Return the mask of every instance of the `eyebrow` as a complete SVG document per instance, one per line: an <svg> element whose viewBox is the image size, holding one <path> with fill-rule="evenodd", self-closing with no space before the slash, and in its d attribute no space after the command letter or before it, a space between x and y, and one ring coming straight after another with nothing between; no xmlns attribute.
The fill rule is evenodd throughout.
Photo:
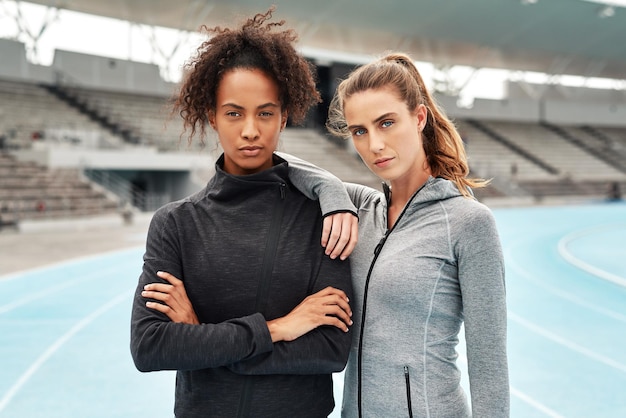
<svg viewBox="0 0 626 418"><path fill-rule="evenodd" d="M280 108L280 105L276 103L270 102L257 106L257 109L274 108ZM227 107L231 107L237 109L243 110L244 108L243 106L233 103L226 103L220 106L223 108Z"/></svg>
<svg viewBox="0 0 626 418"><path fill-rule="evenodd" d="M393 112L389 112L382 115L381 115L372 121L375 124L396 114ZM349 130L359 127L361 127L361 125L351 125L346 128Z"/></svg>

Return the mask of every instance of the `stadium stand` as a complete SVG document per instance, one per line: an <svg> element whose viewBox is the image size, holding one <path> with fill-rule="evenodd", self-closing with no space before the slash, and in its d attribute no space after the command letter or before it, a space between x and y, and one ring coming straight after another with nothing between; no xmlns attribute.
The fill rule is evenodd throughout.
<svg viewBox="0 0 626 418"><path fill-rule="evenodd" d="M181 150L177 141L182 131L182 119L177 115L171 113L168 98L161 95L136 94L124 92L98 90L57 85L48 87L51 92L74 108L100 123L101 127L109 130L127 143L154 146L163 151Z"/></svg>
<svg viewBox="0 0 626 418"><path fill-rule="evenodd" d="M626 189L626 174L624 153L626 149L626 130L622 128L575 126L495 120L466 119L455 120L465 139L472 175L492 179L491 186L476 191L477 199L493 203L516 198L526 198L535 203L552 198L600 198L606 196L613 182ZM170 114L167 96L60 85L0 79L0 101L12 105L0 107L0 133L4 139L2 146L6 152L52 146L124 151L125 147L155 147L160 153L197 151L197 143L189 147L180 140L182 125L179 116ZM344 143L332 140L316 129L290 127L285 131L280 150L291 153L327 169L346 181L366 184L377 189L381 183L362 163L348 142ZM27 217L31 218L95 213L99 207L109 211L117 207L116 201L107 205L68 204L67 198L72 197L59 188L48 186L46 193L50 200L45 212L37 211L35 197L30 194L19 202L5 203L9 192L3 192L3 205L20 209L20 215L4 216L9 220ZM41 184L43 166L36 169L20 167L19 176L23 178L31 173L34 179L31 184ZM15 181L3 175L3 188L20 188ZM49 178L58 176L48 173ZM57 191L58 197L50 196Z"/></svg>
<svg viewBox="0 0 626 418"><path fill-rule="evenodd" d="M115 198L91 183L82 178L79 170L67 169L61 169L51 170L31 162L20 162L6 152L0 152L0 176L3 180L0 184L0 227L16 225L19 221L27 219L58 218L69 218L80 216L109 214L118 212L118 202Z"/></svg>
<svg viewBox="0 0 626 418"><path fill-rule="evenodd" d="M471 167L482 177L506 179L514 195L529 195L539 200L549 197L605 197L612 183L626 184L626 159L621 155L622 149L617 140L608 139L599 134L594 137L582 134L586 132L603 132L599 128L564 126L542 123L532 123L464 120L458 123L467 136L467 150ZM616 129L612 131L617 138L624 131Z"/></svg>
<svg viewBox="0 0 626 418"><path fill-rule="evenodd" d="M163 80L156 65L56 50L52 67L39 66L28 62L23 43L1 38L0 51L6 59L0 67L0 144L3 154L1 206L8 223L25 218L72 216L117 210L121 201L143 201L139 210L152 210L166 199L175 199L181 193L197 189L211 174L213 157L204 158L205 150L199 142L186 144L180 117L170 113L169 101L176 85ZM478 199L493 205L526 202L530 204L607 197L614 188L626 190L626 127L620 121L624 110L613 95L591 89L571 88L547 89L542 103L523 93L538 88L510 83L507 101L476 99L471 108L458 107L456 97L438 93L438 99L457 124L465 140L472 175L493 180L489 187L474 191ZM319 119L303 128L289 127L284 133L280 148L329 170L345 181L360 183L379 188L381 183L362 163L349 142L338 141L325 135ZM126 190L137 185L150 193L149 201L120 195L112 199L106 196L113 188L96 198L97 190L103 190L97 176L112 178L118 175ZM332 62L319 73L339 77L352 66L348 63ZM46 197L45 211L37 210L37 193ZM322 90L328 100L332 81L322 80ZM58 154L57 150L72 150L72 154ZM214 138L210 137L207 146L213 148ZM67 183L65 189L58 184L63 178ZM197 159L180 159L183 154ZM26 161L37 162L32 167ZM579 98L568 102L567 97Z"/></svg>
<svg viewBox="0 0 626 418"><path fill-rule="evenodd" d="M87 117L75 111L68 105L50 94L45 88L33 83L0 79L0 132L5 138L3 146L7 149L21 149L30 148L36 143L42 141L59 145L78 145L99 148L112 148L117 146L120 141L117 137L101 129L99 125Z"/></svg>

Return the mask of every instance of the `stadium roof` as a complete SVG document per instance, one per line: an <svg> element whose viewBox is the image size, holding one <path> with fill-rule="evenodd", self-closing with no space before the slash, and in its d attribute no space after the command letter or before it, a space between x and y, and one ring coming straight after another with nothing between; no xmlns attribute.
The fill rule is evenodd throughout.
<svg viewBox="0 0 626 418"><path fill-rule="evenodd" d="M194 31L204 24L211 26L229 24L253 13L265 11L272 3L277 5L276 16L287 21L300 35L300 46L314 50L353 55L379 55L389 50L408 51L416 60L431 62L440 66L466 65L476 68L503 68L515 70L619 79L626 79L626 8L614 7L612 16L603 17L604 6L593 2L580 0L273 0L213 0L28 0L34 3L131 21L136 23Z"/></svg>

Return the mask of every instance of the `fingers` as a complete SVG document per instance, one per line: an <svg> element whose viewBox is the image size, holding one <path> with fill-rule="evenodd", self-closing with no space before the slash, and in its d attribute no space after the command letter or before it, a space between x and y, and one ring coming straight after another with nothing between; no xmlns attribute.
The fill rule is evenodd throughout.
<svg viewBox="0 0 626 418"><path fill-rule="evenodd" d="M179 279L169 273L160 271L156 275L170 283L151 283L144 286L144 290L141 293L142 297L153 300L146 302L146 307L166 314L172 321L193 324L199 324L199 320L187 295L183 282Z"/></svg>
<svg viewBox="0 0 626 418"><path fill-rule="evenodd" d="M161 301L167 304L179 300L186 298L186 292L182 281L171 274L163 271L157 272L157 276L169 282L171 284L159 283L151 283L144 286L144 291L142 292L142 296Z"/></svg>
<svg viewBox="0 0 626 418"><path fill-rule="evenodd" d="M327 286L327 287L309 296L309 298L319 296L336 295L340 297L346 301L347 302L349 302L349 299L343 290L335 288L331 286Z"/></svg>
<svg viewBox="0 0 626 418"><path fill-rule="evenodd" d="M146 302L146 306L151 309L153 309L169 316L172 310L169 306L161 303L153 302Z"/></svg>
<svg viewBox="0 0 626 418"><path fill-rule="evenodd" d="M340 258L341 260L345 260L352 252L355 248L357 244L358 240L358 220L355 216L350 219L350 225L349 227L351 231L350 234L350 239L349 241L341 253Z"/></svg>
<svg viewBox="0 0 626 418"><path fill-rule="evenodd" d="M323 325L333 326L340 329L345 332L349 332L349 327L352 323L351 317L352 313L347 296L343 291L331 287L327 287L306 298L287 315L268 322L268 327L273 342L282 341L292 341L309 332Z"/></svg>
<svg viewBox="0 0 626 418"><path fill-rule="evenodd" d="M157 300L166 304L170 305L173 301L173 296L169 293L162 291L154 290L152 291L148 290L144 290L141 294L144 298Z"/></svg>
<svg viewBox="0 0 626 418"><path fill-rule="evenodd" d="M322 247L326 248L330 237L333 225L333 219L334 215L330 215L332 216L328 216L323 219L323 226L321 239L321 243Z"/></svg>
<svg viewBox="0 0 626 418"><path fill-rule="evenodd" d="M317 313L323 322L318 325L329 325L324 321L333 316L339 319L343 323L339 327L347 331L347 327L353 324L351 319L352 313L348 298L342 290L331 287L328 287L306 298L302 304L310 304L312 310ZM331 325L337 321L331 321Z"/></svg>
<svg viewBox="0 0 626 418"><path fill-rule="evenodd" d="M353 323L349 313L342 307L338 305L328 305L327 308L326 313L321 319L320 325L331 325L341 329L345 332L349 332L349 328Z"/></svg>
<svg viewBox="0 0 626 418"><path fill-rule="evenodd" d="M167 272L161 271L156 272L157 276L167 281L171 284L173 285L177 285L182 284L182 281L171 274Z"/></svg>
<svg viewBox="0 0 626 418"><path fill-rule="evenodd" d="M346 333L349 332L349 327L344 321L339 319L339 318L332 316L326 316L323 321L322 325L329 326L333 326L341 330Z"/></svg>
<svg viewBox="0 0 626 418"><path fill-rule="evenodd" d="M350 212L338 213L327 216L324 220L322 234L322 246L326 248L325 254L330 256L331 260L340 257L341 260L345 260L354 249L358 240L358 218Z"/></svg>
<svg viewBox="0 0 626 418"><path fill-rule="evenodd" d="M343 218L341 213L328 216L324 220L325 224L330 217L330 231L327 232L326 247L325 254L330 256L333 259L337 257L341 252L336 250L342 250L349 238L342 234L343 222Z"/></svg>

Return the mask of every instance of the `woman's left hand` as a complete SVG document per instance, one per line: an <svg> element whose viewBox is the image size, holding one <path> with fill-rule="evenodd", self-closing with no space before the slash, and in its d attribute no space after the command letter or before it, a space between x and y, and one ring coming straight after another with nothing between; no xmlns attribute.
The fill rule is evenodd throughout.
<svg viewBox="0 0 626 418"><path fill-rule="evenodd" d="M342 212L324 217L321 245L326 248L325 254L330 256L331 260L339 256L341 260L345 260L349 256L356 246L358 239L358 218L350 212Z"/></svg>
<svg viewBox="0 0 626 418"><path fill-rule="evenodd" d="M200 324L196 314L186 292L183 282L171 274L160 270L156 275L171 284L159 283L152 283L145 285L141 295L146 298L156 300L160 302L149 301L145 304L148 308L156 310L163 313L169 317L173 322L191 324Z"/></svg>

